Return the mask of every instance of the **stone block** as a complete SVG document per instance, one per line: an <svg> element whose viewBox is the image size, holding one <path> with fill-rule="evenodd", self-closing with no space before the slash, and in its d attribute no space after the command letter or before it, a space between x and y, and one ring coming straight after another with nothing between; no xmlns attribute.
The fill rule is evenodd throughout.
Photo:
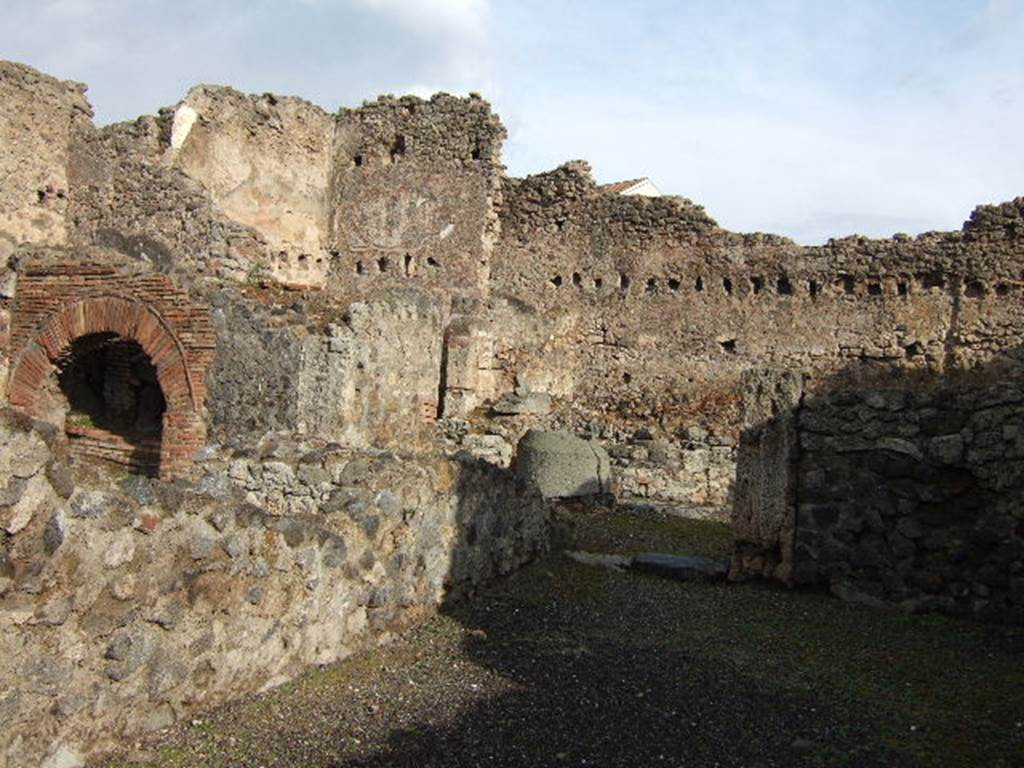
<svg viewBox="0 0 1024 768"><path fill-rule="evenodd" d="M565 431L549 432L531 429L519 442L512 466L517 476L530 486L536 488L544 498L562 498L586 496L611 492L611 475L610 460L606 451L597 443L581 439Z"/></svg>
<svg viewBox="0 0 1024 768"><path fill-rule="evenodd" d="M655 553L641 553L632 558L630 567L634 570L676 580L688 581L697 580L724 580L729 572L729 561L696 556L679 556Z"/></svg>

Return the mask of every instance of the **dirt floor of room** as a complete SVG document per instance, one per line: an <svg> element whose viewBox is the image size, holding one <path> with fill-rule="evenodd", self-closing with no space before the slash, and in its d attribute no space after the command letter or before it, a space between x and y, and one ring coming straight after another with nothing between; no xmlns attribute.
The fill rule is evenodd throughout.
<svg viewBox="0 0 1024 768"><path fill-rule="evenodd" d="M578 563L558 551L385 645L306 675L277 689L204 714L137 745L105 764L106 768L228 768L341 768L345 766L761 766L1024 766L1024 631L929 615L912 616L843 603L828 595L761 584L681 582ZM730 542L727 526L638 507L577 515L569 549L626 554L648 551L728 557Z"/></svg>

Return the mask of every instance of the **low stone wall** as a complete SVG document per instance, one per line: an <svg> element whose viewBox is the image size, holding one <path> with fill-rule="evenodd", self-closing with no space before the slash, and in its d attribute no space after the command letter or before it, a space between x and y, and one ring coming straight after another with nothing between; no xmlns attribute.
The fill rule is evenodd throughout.
<svg viewBox="0 0 1024 768"><path fill-rule="evenodd" d="M658 440L648 437L636 437L608 446L613 463L620 492L626 495L699 507L724 508L731 499L736 468L736 448L731 438L709 434L703 429L693 428L680 440Z"/></svg>
<svg viewBox="0 0 1024 768"><path fill-rule="evenodd" d="M1014 383L930 388L845 391L805 398L796 420L799 444L794 581L801 583L824 583L842 597L872 603L898 604L908 610L932 610L1024 625L1024 390Z"/></svg>
<svg viewBox="0 0 1024 768"><path fill-rule="evenodd" d="M0 415L0 677L1 766L80 765L84 757L123 742L126 737L165 727L197 710L287 680L309 665L332 662L432 611L444 601L463 595L484 579L513 569L546 548L549 516L547 505L506 470L473 460L454 462L439 458L404 459L388 452L355 453L330 445L296 447L270 437L248 456L223 457L208 449L197 467L198 482L167 483L134 476L76 481L64 460L57 432L5 410Z"/></svg>

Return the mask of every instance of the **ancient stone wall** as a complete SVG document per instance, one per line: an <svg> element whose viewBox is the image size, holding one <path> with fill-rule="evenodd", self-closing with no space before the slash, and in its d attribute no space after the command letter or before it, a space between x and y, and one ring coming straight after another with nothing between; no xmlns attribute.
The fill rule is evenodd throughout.
<svg viewBox="0 0 1024 768"><path fill-rule="evenodd" d="M235 446L251 445L268 431L289 431L340 441L348 445L427 449L433 439L442 369L442 317L440 307L426 294L415 290L393 291L347 305L322 323L312 322L295 309L271 308L252 300L224 303L212 313L218 339L218 355L210 375L211 434L218 443Z"/></svg>
<svg viewBox="0 0 1024 768"><path fill-rule="evenodd" d="M90 125L91 110L84 96L84 84L56 80L18 63L0 62L0 101L4 106L0 119L0 400L5 399L10 360L9 356L10 304L14 296L16 280L16 250L27 245L60 245L68 238L69 183L67 166L74 135L81 125Z"/></svg>
<svg viewBox="0 0 1024 768"><path fill-rule="evenodd" d="M795 422L799 438L797 505L794 579L800 583L824 583L842 597L878 604L897 604L911 610L934 610L1024 625L1024 392L1017 383L955 384L907 389L844 390L805 399Z"/></svg>
<svg viewBox="0 0 1024 768"><path fill-rule="evenodd" d="M741 235L721 230L700 208L680 198L649 198L611 195L596 187L585 165L573 163L549 173L506 183L501 211L502 236L493 259L492 294L516 297L529 321L493 326L493 356L499 366L497 390L509 390L515 373L524 373L531 381L551 383L559 410L578 428L595 429L611 443L623 443L622 436L645 430L683 450L688 433L701 430L733 447L739 433L742 371L758 366L805 371L810 385L839 371L854 381L878 381L908 371L941 371L985 365L989 370L1019 371L1021 332L1017 322L1024 300L1024 199L976 210L962 232L901 236L885 241L850 238L804 249L783 238L763 234Z"/></svg>
<svg viewBox="0 0 1024 768"><path fill-rule="evenodd" d="M500 152L505 130L486 102L474 96L466 100L439 93L428 100L384 97L361 107L339 111L334 163L331 238L336 257L331 272L332 286L361 293L391 285L427 287L443 294L481 296L487 293L491 254L498 226L494 205L500 192Z"/></svg>
<svg viewBox="0 0 1024 768"><path fill-rule="evenodd" d="M67 215L69 184L67 168L75 130L80 125L89 125L92 112L84 96L85 86L79 83L60 81L24 66L8 62L0 62L0 101L4 106L0 120L0 264L5 264L16 246L24 244L63 244L67 237Z"/></svg>
<svg viewBox="0 0 1024 768"><path fill-rule="evenodd" d="M332 662L434 610L441 601L458 598L486 579L511 570L546 547L548 511L543 502L510 473L482 463L433 460L412 463L382 451L360 453L325 444L267 440L246 457L205 452L196 483L162 483L134 476L124 480L70 474L53 429L3 410L0 414L0 473L5 479L0 506L0 701L0 766L75 765L84 756L121 744L123 739L170 725L194 711L287 680L309 665Z"/></svg>
<svg viewBox="0 0 1024 768"><path fill-rule="evenodd" d="M734 553L730 576L736 580L759 576L789 582L793 579L794 557L794 538L797 527L799 437L797 430L797 415L804 393L804 377L794 372L753 369L743 375L743 429L739 444L735 491L733 496L731 520L734 539Z"/></svg>
<svg viewBox="0 0 1024 768"><path fill-rule="evenodd" d="M299 287L323 287L330 257L328 238L330 185L335 124L333 117L317 107L299 99L269 95L247 96L231 89L202 86L193 89L174 110L165 151L167 162L204 187L215 211L224 218L255 230L269 253L267 276L282 283Z"/></svg>

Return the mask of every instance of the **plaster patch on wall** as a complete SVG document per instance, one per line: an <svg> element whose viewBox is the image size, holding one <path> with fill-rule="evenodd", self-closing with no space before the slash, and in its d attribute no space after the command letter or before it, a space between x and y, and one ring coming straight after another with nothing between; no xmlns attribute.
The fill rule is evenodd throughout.
<svg viewBox="0 0 1024 768"><path fill-rule="evenodd" d="M198 116L197 111L188 105L183 103L175 112L172 125L171 138L171 148L176 151L183 146Z"/></svg>

